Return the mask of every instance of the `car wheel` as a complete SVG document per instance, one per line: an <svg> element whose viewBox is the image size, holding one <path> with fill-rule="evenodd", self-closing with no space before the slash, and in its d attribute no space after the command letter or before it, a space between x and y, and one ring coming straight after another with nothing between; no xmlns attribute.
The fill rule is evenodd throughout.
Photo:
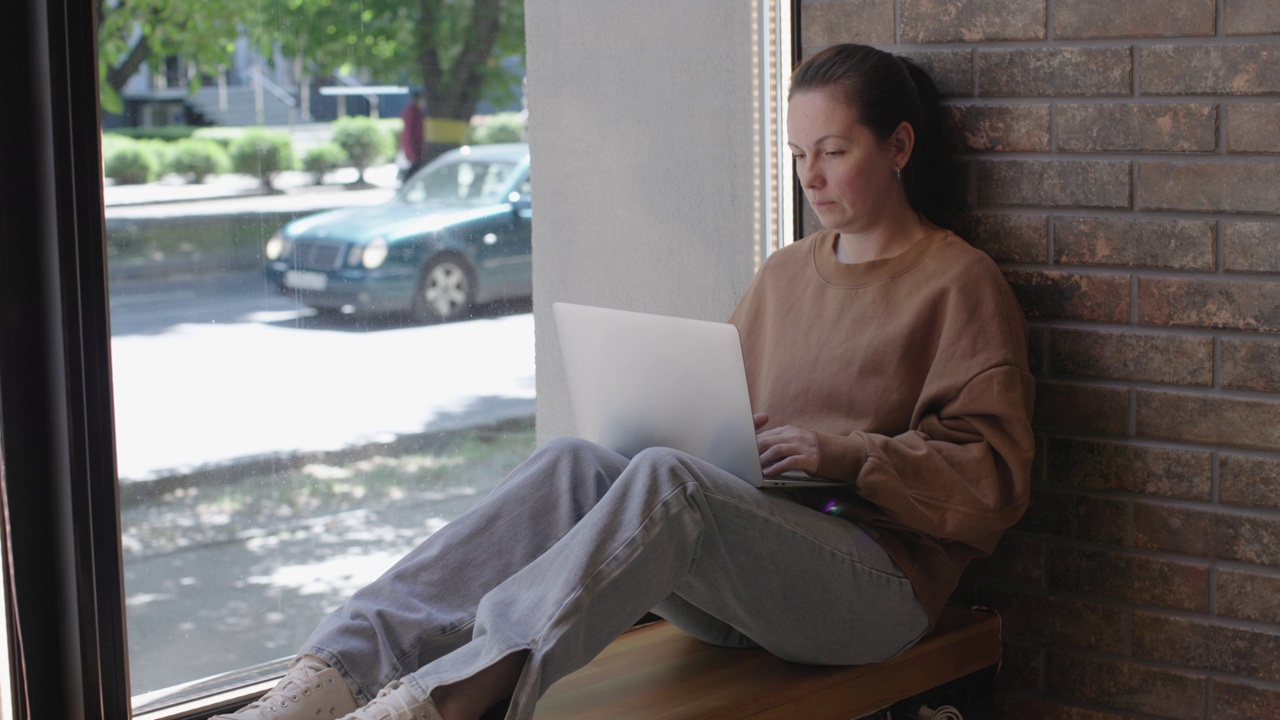
<svg viewBox="0 0 1280 720"><path fill-rule="evenodd" d="M413 305L413 314L418 320L435 322L455 320L467 313L474 300L474 286L470 270L463 261L453 257L436 258L427 265L420 279Z"/></svg>

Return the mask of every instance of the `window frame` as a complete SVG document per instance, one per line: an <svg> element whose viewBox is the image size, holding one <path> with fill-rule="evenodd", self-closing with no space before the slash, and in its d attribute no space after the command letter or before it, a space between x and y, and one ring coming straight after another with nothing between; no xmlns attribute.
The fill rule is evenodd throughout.
<svg viewBox="0 0 1280 720"><path fill-rule="evenodd" d="M13 707L0 707L0 716L17 718L76 717L110 720L131 716L120 513L115 462L107 272L98 86L97 11L95 0L13 0L10 20L0 31L0 57L12 71L6 85L13 109L0 122L0 297L0 492L4 521L0 530ZM137 716L151 719L203 717L236 707L271 686L282 665L219 676L233 690L217 693L215 687L197 699ZM761 12L789 6L790 63L799 52L799 0L758 0ZM764 109L762 140L785 130L780 116ZM799 224L798 212L786 212L777 220L775 240ZM795 188L789 165L778 155L776 183ZM781 80L761 93L786 107ZM773 201L790 211L789 203L775 195Z"/></svg>
<svg viewBox="0 0 1280 720"><path fill-rule="evenodd" d="M0 188L0 312L0 475L3 479L5 587L9 613L7 631L14 707L4 709L16 718L65 717L120 718L129 714L128 671L110 381L110 352L97 90L96 6L89 0L16 0L1 32L0 57L11 71L6 82L12 109L0 122Z"/></svg>

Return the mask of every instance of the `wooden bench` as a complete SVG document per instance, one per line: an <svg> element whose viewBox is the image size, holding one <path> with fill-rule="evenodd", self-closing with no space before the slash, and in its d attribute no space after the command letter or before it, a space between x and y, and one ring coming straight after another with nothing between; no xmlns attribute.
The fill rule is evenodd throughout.
<svg viewBox="0 0 1280 720"><path fill-rule="evenodd" d="M537 706L536 720L846 720L863 717L998 663L1001 650L999 616L992 611L947 607L933 632L907 651L885 663L845 667L811 666L788 663L763 651L720 648L697 641L665 622L640 627L621 636L587 666L554 684Z"/></svg>

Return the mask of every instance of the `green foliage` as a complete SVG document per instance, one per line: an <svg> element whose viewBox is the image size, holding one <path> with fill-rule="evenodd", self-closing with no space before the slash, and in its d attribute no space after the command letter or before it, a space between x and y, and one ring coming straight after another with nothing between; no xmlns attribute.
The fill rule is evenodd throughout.
<svg viewBox="0 0 1280 720"><path fill-rule="evenodd" d="M207 176L228 172L231 165L229 154L223 146L212 140L207 139L187 138L176 142L171 146L167 166L170 171L187 177L195 183L202 183Z"/></svg>
<svg viewBox="0 0 1280 720"><path fill-rule="evenodd" d="M322 184L326 173L347 165L348 159L346 152L334 142L328 142L310 148L304 156L302 163L303 169L312 175L314 184Z"/></svg>
<svg viewBox="0 0 1280 720"><path fill-rule="evenodd" d="M192 75L192 91L198 88L201 76L214 76L220 66L229 65L241 28L249 28L265 38L274 28L264 25L261 2L257 0L200 0L196 2L175 2L171 0L97 0L99 66L101 101L104 110L115 114L124 111L119 91L145 61L177 55L193 65L199 71Z"/></svg>
<svg viewBox="0 0 1280 720"><path fill-rule="evenodd" d="M152 156L158 174L163 173L168 168L171 150L171 144L162 140L151 138L144 138L136 141L140 147Z"/></svg>
<svg viewBox="0 0 1280 720"><path fill-rule="evenodd" d="M112 133L136 139L152 139L173 142L191 137L200 129L196 126L184 125L168 125L164 126L142 127L125 127L113 129Z"/></svg>
<svg viewBox="0 0 1280 720"><path fill-rule="evenodd" d="M305 57L319 75L338 71L367 70L374 78L399 78L425 88L431 116L467 120L481 99L503 104L513 99L520 80L497 60L504 58L521 58L525 55L523 0L279 0L270 11L276 14L265 24L275 32L269 34L286 57Z"/></svg>
<svg viewBox="0 0 1280 720"><path fill-rule="evenodd" d="M265 57L303 58L313 76L359 71L373 77L425 86L432 116L468 120L481 98L499 104L512 100L520 79L498 60L525 57L523 0L275 0L265 3L258 0L97 0L101 99L104 110L118 114L124 109L118 90L145 62L175 55L194 68L191 91L197 89L201 78L216 76L220 66L230 65L236 42L245 32Z"/></svg>
<svg viewBox="0 0 1280 720"><path fill-rule="evenodd" d="M261 181L264 188L271 189L274 176L280 172L292 169L294 165L294 158L291 138L287 133L266 131L254 128L246 131L238 138L232 142L230 149L232 167L235 171L256 177Z"/></svg>
<svg viewBox="0 0 1280 720"><path fill-rule="evenodd" d="M117 138L110 142L104 142L104 175L119 184L141 184L153 181L157 174L159 166L156 161L154 154L139 141L126 138Z"/></svg>
<svg viewBox="0 0 1280 720"><path fill-rule="evenodd" d="M336 121L332 128L332 141L345 152L350 162L359 171L359 182L363 182L363 174L365 169L389 155L391 146L387 134L377 121L367 117L345 117Z"/></svg>
<svg viewBox="0 0 1280 720"><path fill-rule="evenodd" d="M501 113L490 116L484 123L472 127L467 143L476 145L483 144L518 142L524 140L525 126L519 113Z"/></svg>
<svg viewBox="0 0 1280 720"><path fill-rule="evenodd" d="M246 128L240 127L209 127L197 129L191 137L198 139L202 139L214 141L220 145L225 149L229 150L232 143L239 138L246 132Z"/></svg>

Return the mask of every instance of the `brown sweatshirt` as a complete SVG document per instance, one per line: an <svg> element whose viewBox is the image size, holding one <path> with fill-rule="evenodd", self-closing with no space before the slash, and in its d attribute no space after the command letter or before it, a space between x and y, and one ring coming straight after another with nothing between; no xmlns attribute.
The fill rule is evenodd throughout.
<svg viewBox="0 0 1280 720"><path fill-rule="evenodd" d="M818 508L834 495L845 504L845 515L871 532L906 574L932 621L937 617L969 561L992 552L1000 535L1020 518L1027 506L1034 441L1030 420L1035 386L1028 368L1025 318L996 264L948 231L930 227L928 233L898 256L859 264L842 264L836 257L837 232L822 231L769 256L729 319L740 329L753 409L770 415L769 427L789 425L815 432L821 457L818 475L848 482L849 489L794 491L800 500Z"/></svg>

